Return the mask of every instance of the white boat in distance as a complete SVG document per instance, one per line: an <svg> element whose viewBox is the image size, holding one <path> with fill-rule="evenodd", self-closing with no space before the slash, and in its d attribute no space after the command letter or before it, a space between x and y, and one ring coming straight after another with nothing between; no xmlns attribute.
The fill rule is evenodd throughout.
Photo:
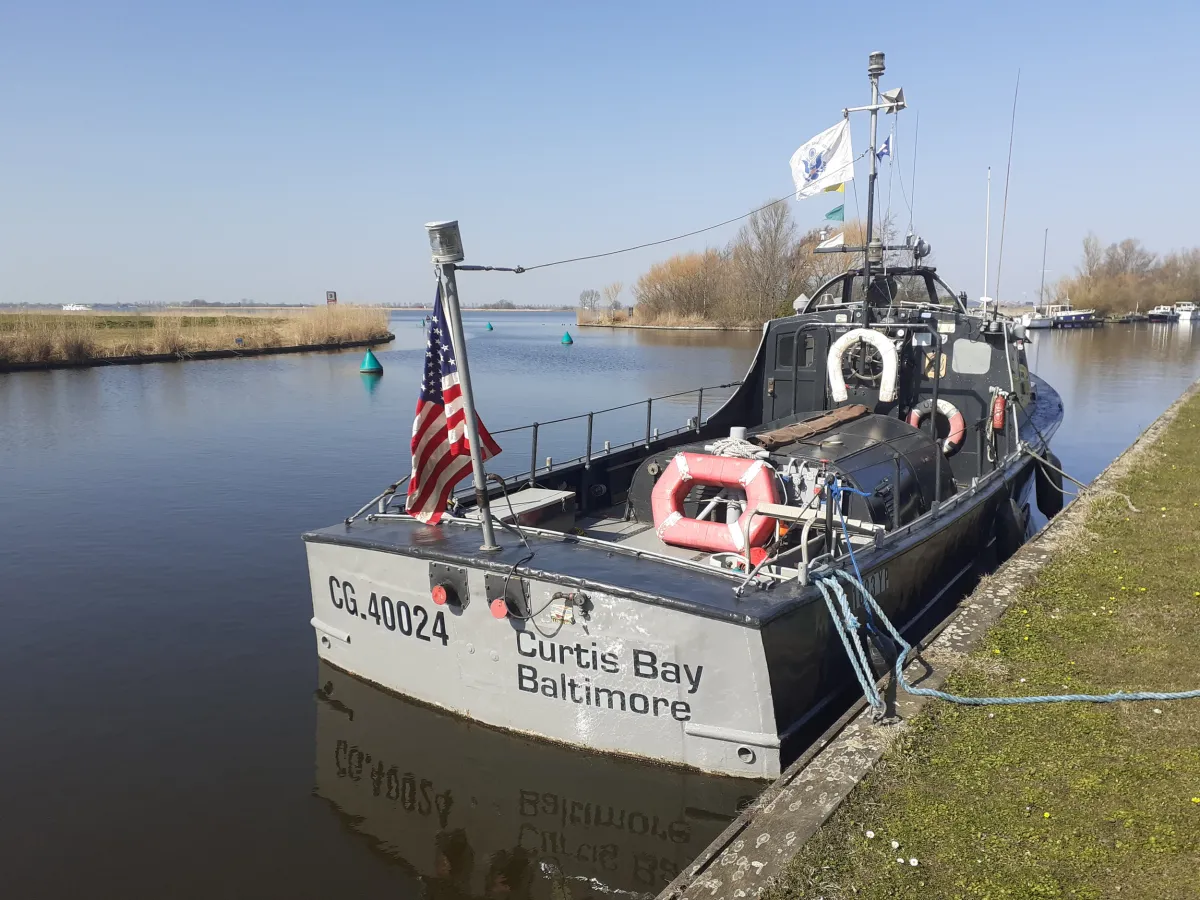
<svg viewBox="0 0 1200 900"><path fill-rule="evenodd" d="M1077 310L1068 302L1064 304L1050 305L1040 309L1036 307L1032 313L1025 314L1022 318L1022 323L1028 328L1066 328L1091 327L1101 324L1101 320L1097 318L1094 309Z"/></svg>
<svg viewBox="0 0 1200 900"><path fill-rule="evenodd" d="M81 304L65 304L61 307L63 311L90 311L92 307Z"/></svg>
<svg viewBox="0 0 1200 900"><path fill-rule="evenodd" d="M1200 312L1195 303L1189 302L1181 302L1174 305L1174 310L1179 316L1179 321L1191 321L1200 318Z"/></svg>

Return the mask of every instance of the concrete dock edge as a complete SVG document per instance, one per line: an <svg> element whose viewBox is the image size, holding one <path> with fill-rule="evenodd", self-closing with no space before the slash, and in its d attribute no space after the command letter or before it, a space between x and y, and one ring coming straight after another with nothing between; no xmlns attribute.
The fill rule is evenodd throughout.
<svg viewBox="0 0 1200 900"><path fill-rule="evenodd" d="M894 725L874 725L869 707L861 699L837 721L658 895L663 900L682 898L754 898L770 887L808 840L834 812L930 700L901 693L896 697L896 709L903 721ZM1084 523L1093 500L1109 488L1150 448L1176 416L1183 405L1200 391L1197 380L1094 480L1090 487L958 606L955 612L921 643L920 652L905 670L911 683L938 689L959 666L1019 593Z"/></svg>

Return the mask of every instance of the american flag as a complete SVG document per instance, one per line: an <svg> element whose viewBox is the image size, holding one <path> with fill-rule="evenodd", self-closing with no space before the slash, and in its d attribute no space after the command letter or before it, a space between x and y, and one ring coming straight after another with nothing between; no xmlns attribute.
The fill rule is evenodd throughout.
<svg viewBox="0 0 1200 900"><path fill-rule="evenodd" d="M470 447L465 428L465 418L460 380L449 329L444 313L440 285L436 294L432 319L427 338L424 372L414 420L411 446L412 472L408 487L406 511L422 522L434 525L441 520L454 486L471 471ZM484 460L499 454L501 450L477 416L476 420Z"/></svg>

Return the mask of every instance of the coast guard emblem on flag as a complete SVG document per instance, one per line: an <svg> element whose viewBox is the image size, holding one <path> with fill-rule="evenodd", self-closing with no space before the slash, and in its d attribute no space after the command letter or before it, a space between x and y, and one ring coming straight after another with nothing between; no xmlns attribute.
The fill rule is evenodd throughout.
<svg viewBox="0 0 1200 900"><path fill-rule="evenodd" d="M821 176L826 166L823 154L814 148L810 150L811 160L802 160L802 164L804 169L806 184Z"/></svg>
<svg viewBox="0 0 1200 900"><path fill-rule="evenodd" d="M801 199L853 179L853 158L848 120L844 119L836 125L821 133L800 147L793 156L790 163L797 194L797 199Z"/></svg>
<svg viewBox="0 0 1200 900"><path fill-rule="evenodd" d="M439 285L427 338L424 372L414 420L411 445L412 471L407 494L406 511L422 522L434 525L441 520L454 487L471 471L470 445L467 437L460 379L449 327L444 313ZM498 454L501 450L477 416L476 421L484 461Z"/></svg>

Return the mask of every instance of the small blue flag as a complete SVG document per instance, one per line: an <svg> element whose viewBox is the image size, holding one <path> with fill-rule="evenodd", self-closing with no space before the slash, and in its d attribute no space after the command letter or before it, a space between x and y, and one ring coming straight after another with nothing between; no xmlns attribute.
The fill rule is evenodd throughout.
<svg viewBox="0 0 1200 900"><path fill-rule="evenodd" d="M880 162L886 156L890 156L890 143L891 137L890 135L883 143L876 153L877 158Z"/></svg>

